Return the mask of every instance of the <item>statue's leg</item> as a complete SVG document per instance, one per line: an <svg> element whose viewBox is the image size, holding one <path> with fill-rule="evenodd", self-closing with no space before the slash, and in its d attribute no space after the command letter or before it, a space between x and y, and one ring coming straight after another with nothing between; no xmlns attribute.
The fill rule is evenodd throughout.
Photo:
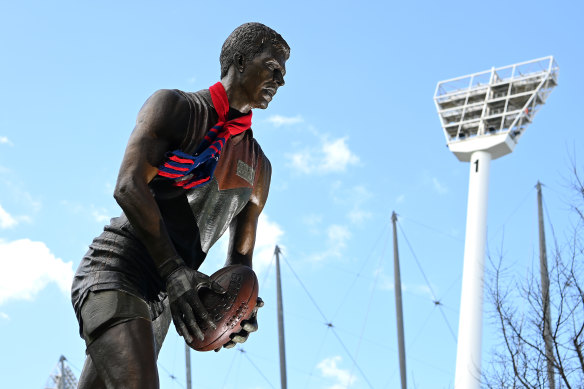
<svg viewBox="0 0 584 389"><path fill-rule="evenodd" d="M118 324L108 329L95 340L91 344L88 348L88 353L90 358L89 367L97 373L97 378L101 379L107 388L144 389L159 389L159 381L156 362L156 355L152 325L150 321L142 318L138 318ZM99 388L99 380L94 378L93 386L87 388ZM88 370L87 377L91 378L93 372Z"/></svg>
<svg viewBox="0 0 584 389"><path fill-rule="evenodd" d="M78 385L78 389L107 389L104 383L99 376L90 355L87 355L81 376L80 377Z"/></svg>
<svg viewBox="0 0 584 389"><path fill-rule="evenodd" d="M161 303L164 308L161 314L152 322L154 334L156 351L156 355L158 356L172 320L168 298L167 296Z"/></svg>
<svg viewBox="0 0 584 389"><path fill-rule="evenodd" d="M148 305L141 299L121 291L109 290L97 292L90 292L81 308L81 319L83 331L83 336L86 341L88 355L80 381L79 388L85 389L146 388L159 388L158 376L156 362L156 348L150 311Z"/></svg>

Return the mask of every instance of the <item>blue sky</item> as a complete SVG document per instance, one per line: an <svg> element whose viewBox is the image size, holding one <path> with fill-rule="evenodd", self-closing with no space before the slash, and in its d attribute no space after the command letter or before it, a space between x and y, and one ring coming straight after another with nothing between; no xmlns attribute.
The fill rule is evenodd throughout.
<svg viewBox="0 0 584 389"><path fill-rule="evenodd" d="M278 388L279 382L273 249L279 243L284 253L282 267L289 388L327 389L396 388L399 384L396 337L390 214L398 212L409 387L436 389L453 387L456 344L449 327L457 334L469 164L459 163L447 148L432 98L438 81L553 54L560 67L559 83L512 154L492 162L488 214L489 253L503 252L506 263L521 277L537 262L536 181L542 181L548 214L559 236L570 233L568 173L573 158L581 165L584 137L579 117L583 101L581 2L504 1L478 2L299 2L124 2L25 1L0 3L0 296L0 374L3 388L42 388L62 353L67 357L77 377L84 360L84 348L69 298L70 279L89 243L120 210L111 195L124 148L141 104L158 88L176 88L194 92L218 81L220 46L231 31L246 21L260 21L279 31L292 47L285 84L267 110L254 112L254 133L273 165L272 190L260 224L254 263L266 305L260 312L260 330L243 346L244 352L192 353L194 388ZM159 360L161 388L184 388L184 345L172 328ZM213 248L202 270L212 274L224 261L226 247L224 239ZM486 365L497 334L485 313L483 360ZM442 310L432 303L434 296L442 302Z"/></svg>

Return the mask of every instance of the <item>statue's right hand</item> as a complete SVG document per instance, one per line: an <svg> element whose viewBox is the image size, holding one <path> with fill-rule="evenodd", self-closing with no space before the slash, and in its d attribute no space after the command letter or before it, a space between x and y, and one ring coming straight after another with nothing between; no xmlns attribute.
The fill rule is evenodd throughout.
<svg viewBox="0 0 584 389"><path fill-rule="evenodd" d="M191 343L194 335L201 340L205 339L200 325L202 320L206 326L216 329L216 327L208 312L202 303L198 294L198 290L202 288L207 288L218 293L224 293L223 288L209 278L209 276L185 266L181 266L170 274L166 280L166 288L169 299L171 313L175 327L179 335L183 337L187 343Z"/></svg>

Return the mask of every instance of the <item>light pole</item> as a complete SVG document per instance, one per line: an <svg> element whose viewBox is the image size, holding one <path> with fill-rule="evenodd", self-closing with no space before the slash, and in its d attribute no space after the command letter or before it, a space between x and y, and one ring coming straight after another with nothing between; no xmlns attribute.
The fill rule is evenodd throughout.
<svg viewBox="0 0 584 389"><path fill-rule="evenodd" d="M484 268L486 240L488 193L490 162L513 151L519 139L557 83L559 68L553 58L550 56L439 82L437 86L434 99L448 147L460 161L470 162L470 169L463 271L455 380L455 389L480 389Z"/></svg>

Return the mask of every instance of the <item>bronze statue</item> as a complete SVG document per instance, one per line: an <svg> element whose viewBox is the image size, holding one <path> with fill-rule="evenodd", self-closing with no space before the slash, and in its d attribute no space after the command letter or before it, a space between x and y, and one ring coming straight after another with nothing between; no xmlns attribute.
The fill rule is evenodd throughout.
<svg viewBox="0 0 584 389"><path fill-rule="evenodd" d="M177 90L159 90L148 99L138 114L136 125L130 137L120 169L114 195L123 212L120 217L113 218L102 234L95 238L79 266L72 285L72 301L80 326L80 333L87 343L87 356L78 388L158 388L157 356L172 316L177 332L187 340L203 336L199 327L214 326L197 295L199 288L209 288L217 293L224 293L221 287L210 281L209 277L197 271L209 249L229 227L230 238L226 265L243 264L251 267L258 219L268 196L272 166L253 136L251 126L251 108L265 109L284 82L285 64L290 52L289 46L277 32L259 23L247 23L234 30L224 43L220 56L221 80L210 88L192 94ZM224 347L229 348L247 339L249 333L257 330L256 312ZM258 307L264 304L258 298Z"/></svg>

